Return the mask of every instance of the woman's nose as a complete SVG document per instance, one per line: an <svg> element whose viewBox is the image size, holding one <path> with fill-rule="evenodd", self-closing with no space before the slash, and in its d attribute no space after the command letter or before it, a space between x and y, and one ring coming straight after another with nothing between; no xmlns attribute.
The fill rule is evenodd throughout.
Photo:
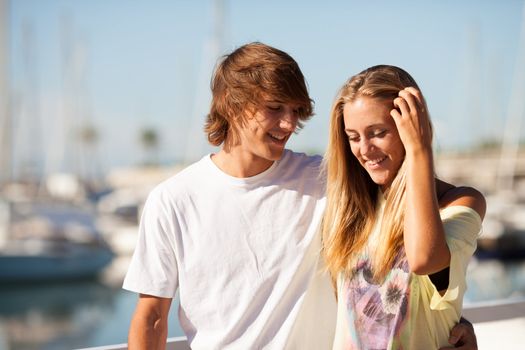
<svg viewBox="0 0 525 350"><path fill-rule="evenodd" d="M360 149L361 154L366 155L370 153L374 148L374 144L368 139L364 138L361 140Z"/></svg>

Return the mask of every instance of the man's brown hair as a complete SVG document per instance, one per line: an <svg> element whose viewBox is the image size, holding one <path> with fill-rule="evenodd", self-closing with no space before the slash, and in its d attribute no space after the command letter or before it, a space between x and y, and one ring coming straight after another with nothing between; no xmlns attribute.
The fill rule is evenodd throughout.
<svg viewBox="0 0 525 350"><path fill-rule="evenodd" d="M211 145L218 146L227 141L233 144L238 142L237 129L245 119L245 112L249 110L253 112L266 100L284 103L295 103L299 105L299 121L307 121L313 114L313 101L310 99L304 77L296 61L287 53L267 45L257 42L253 42L242 46L231 53L224 56L217 66L211 81L212 101L210 111L207 117L204 129ZM299 122L299 127L303 126Z"/></svg>

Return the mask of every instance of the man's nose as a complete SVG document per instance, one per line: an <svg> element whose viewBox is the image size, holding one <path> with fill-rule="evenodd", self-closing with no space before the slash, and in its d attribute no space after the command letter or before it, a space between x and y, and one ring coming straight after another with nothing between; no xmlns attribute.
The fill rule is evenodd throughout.
<svg viewBox="0 0 525 350"><path fill-rule="evenodd" d="M283 129L291 131L295 131L298 121L298 116L296 112L292 110L288 111L286 111L280 119L280 127Z"/></svg>

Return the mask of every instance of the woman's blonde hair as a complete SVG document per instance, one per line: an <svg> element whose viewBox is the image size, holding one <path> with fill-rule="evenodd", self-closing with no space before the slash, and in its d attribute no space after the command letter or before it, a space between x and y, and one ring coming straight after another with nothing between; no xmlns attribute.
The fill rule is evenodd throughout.
<svg viewBox="0 0 525 350"><path fill-rule="evenodd" d="M369 68L350 78L339 91L331 111L329 141L325 159L325 168L327 179L327 205L322 225L325 259L334 280L340 272L352 275L352 268L367 244L368 239L376 218L376 210L379 187L372 180L351 151L344 125L343 112L345 104L352 102L361 97L366 97L390 101L397 97L400 90L410 86L419 89L414 79L404 70L395 66L380 65ZM382 281L390 268L392 268L399 253L403 248L403 233L405 202L405 168L403 162L388 191L380 233L381 238L370 257L373 277L377 281Z"/></svg>

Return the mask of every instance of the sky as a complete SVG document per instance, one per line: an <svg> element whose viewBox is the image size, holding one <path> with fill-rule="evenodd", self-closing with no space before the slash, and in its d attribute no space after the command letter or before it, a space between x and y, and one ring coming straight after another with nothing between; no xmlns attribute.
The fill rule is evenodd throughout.
<svg viewBox="0 0 525 350"><path fill-rule="evenodd" d="M392 64L404 68L416 79L427 101L436 132L436 149L440 151L466 149L485 139L501 140L508 116L512 90L521 70L525 71L525 58L520 59L519 52L525 50L525 37L521 34L525 0L361 1L191 0L1 0L8 3L7 18L10 97L14 122L12 133L19 165L26 159L38 159L49 172L69 167L111 168L136 165L152 157L165 164L195 160L214 149L208 146L202 128L210 102L209 83L213 68L219 56L249 42L260 41L286 51L297 60L307 80L316 114L289 142L289 148L310 153L323 153L327 142L330 107L339 88L349 77L374 64ZM159 138L158 154L148 153L141 144L139 134L146 127L157 131ZM92 147L82 146L77 137L79 126L92 125L97 131L97 140Z"/></svg>

